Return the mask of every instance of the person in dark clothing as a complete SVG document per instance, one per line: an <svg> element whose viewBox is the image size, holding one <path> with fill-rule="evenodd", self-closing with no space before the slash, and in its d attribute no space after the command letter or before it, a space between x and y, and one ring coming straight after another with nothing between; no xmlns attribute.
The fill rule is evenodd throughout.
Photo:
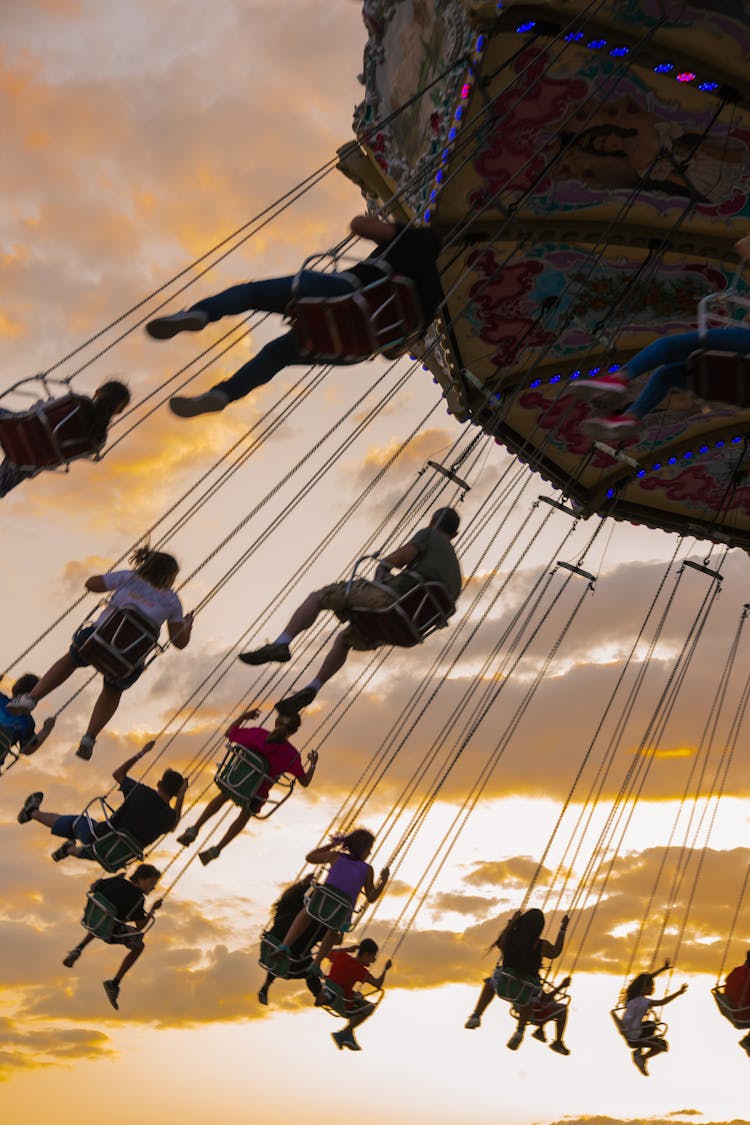
<svg viewBox="0 0 750 1125"><path fill-rule="evenodd" d="M273 906L273 920L265 935L282 941L295 918L304 908L304 901L313 879L313 873L309 873L301 880L286 889ZM297 961L306 959L309 965L312 961L309 952L327 931L326 927L311 919L306 929L293 944L290 951L291 959ZM271 971L267 971L265 979L258 993L258 1001L264 1005L268 1005L268 992L277 975ZM315 975L306 979L307 986L316 998L321 989L320 981ZM304 969L305 965L300 965L300 970Z"/></svg>
<svg viewBox="0 0 750 1125"><path fill-rule="evenodd" d="M228 315L237 315L252 310L283 314L293 299L309 297L338 297L347 295L384 275L373 262L384 260L395 274L409 278L415 285L419 299L422 330L429 326L443 297L436 262L440 248L439 239L430 229L412 228L367 216L357 216L350 224L352 233L377 244L376 249L362 262L343 273L327 273L311 270L302 271L296 289L294 275L237 285L215 296L204 299L187 310L154 319L147 324L146 331L155 339L168 339L181 332L202 330L206 325ZM181 418L217 412L273 379L285 367L310 364L310 357L301 353L294 333L290 331L267 344L257 355L226 380L197 396L175 396L170 401L171 410ZM343 364L353 362L342 357L332 362Z"/></svg>
<svg viewBox="0 0 750 1125"><path fill-rule="evenodd" d="M566 1055L570 1053L562 1038L567 1020L567 1005L556 1002L555 995L569 980L555 990L544 992L539 975L543 959L555 959L562 951L569 920L567 914L562 919L557 941L553 944L541 937L545 920L541 910L531 909L523 913L517 911L492 945L501 952L501 959L492 977L485 979L476 1007L465 1024L466 1029L472 1030L480 1027L482 1015L496 994L496 983L500 972L516 974L523 979L538 982L539 991L529 1004L525 1004L519 1017L516 1030L507 1044L509 1049L516 1050L522 1042L526 1025L530 1022L539 1026L535 1037L546 1042L543 1026L549 1019L555 1022L557 1035L549 1047L557 1053Z"/></svg>
<svg viewBox="0 0 750 1125"><path fill-rule="evenodd" d="M462 579L460 566L451 542L458 532L459 516L453 508L440 508L433 513L428 527L416 532L409 542L382 558L376 571L374 582L358 579L352 583L336 582L314 592L298 607L284 630L275 641L240 655L241 662L254 665L276 662L283 663L291 660L290 645L292 639L312 626L322 610L330 610L343 622L348 621L349 608L384 608L391 605L410 589L424 581L440 582L454 604L461 591ZM369 640L351 623L338 633L317 674L309 684L275 705L281 714L297 713L313 701L321 687L342 668L351 649L367 652L378 647L381 642ZM399 568L400 573L391 575L391 567Z"/></svg>
<svg viewBox="0 0 750 1125"><path fill-rule="evenodd" d="M141 932L155 912L162 904L162 900L157 900L149 911L145 911L145 896L153 890L161 874L155 867L149 864L140 864L129 878L119 874L97 880L90 886L90 891L104 897L115 909L118 920L108 943L124 945L128 951L115 977L103 982L105 992L112 1006L117 1010L120 985L123 977L139 958L144 948L144 942ZM96 938L90 931L63 959L63 965L68 968L73 967L86 947Z"/></svg>
<svg viewBox="0 0 750 1125"><path fill-rule="evenodd" d="M44 794L38 791L27 797L17 819L22 824L34 820L49 828L53 835L66 837L66 842L51 855L57 861L68 857L87 858L86 845L109 832L111 828L125 830L131 834L143 850L159 837L173 831L179 820L188 783L187 779L173 769L167 769L158 783L156 789L134 780L128 776L130 769L154 747L154 741L149 741L143 748L114 771L113 776L124 796L123 803L116 809L109 822L90 822L85 816L53 813L40 810Z"/></svg>

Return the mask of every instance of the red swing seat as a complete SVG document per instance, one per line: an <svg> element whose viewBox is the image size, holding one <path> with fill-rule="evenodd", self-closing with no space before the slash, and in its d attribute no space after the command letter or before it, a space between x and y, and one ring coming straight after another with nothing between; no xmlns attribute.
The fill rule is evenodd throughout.
<svg viewBox="0 0 750 1125"><path fill-rule="evenodd" d="M118 681L126 678L143 665L146 659L158 644L159 630L151 621L131 605L114 610L96 626L94 631L79 647L80 654L87 662L109 680Z"/></svg>
<svg viewBox="0 0 750 1125"><path fill-rule="evenodd" d="M0 417L0 444L7 460L16 467L26 471L60 468L77 458L97 458L101 445L89 432L90 401L86 396L71 394L39 402L24 412Z"/></svg>
<svg viewBox="0 0 750 1125"><path fill-rule="evenodd" d="M416 287L411 279L390 273L373 282L340 297L304 297L293 300L288 309L292 329L302 352L323 361L345 360L355 362L381 353L394 359L405 350L411 340L418 338L425 330Z"/></svg>
<svg viewBox="0 0 750 1125"><path fill-rule="evenodd" d="M688 386L698 397L711 401L716 401L733 405L743 409L750 407L750 355L741 355L733 352L711 351L696 351L687 360Z"/></svg>
<svg viewBox="0 0 750 1125"><path fill-rule="evenodd" d="M425 638L437 629L445 627L455 607L445 587L440 582L420 582L388 606L377 608L350 607L347 611L347 618L369 642L402 647L413 647L423 642ZM387 591L388 586L374 583Z"/></svg>

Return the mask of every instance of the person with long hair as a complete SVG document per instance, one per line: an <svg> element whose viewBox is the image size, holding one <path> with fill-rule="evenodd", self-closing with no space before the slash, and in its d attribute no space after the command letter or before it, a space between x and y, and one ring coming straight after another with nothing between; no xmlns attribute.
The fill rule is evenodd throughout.
<svg viewBox="0 0 750 1125"><path fill-rule="evenodd" d="M647 1060L660 1053L668 1051L668 1043L664 1037L656 1034L657 1025L655 1020L645 1018L653 1008L664 1006L683 994L687 989L687 984L683 984L677 991L658 1000L653 997L655 977L670 968L670 963L667 959L662 967L654 971L640 973L627 985L621 997L625 1010L621 1021L623 1032L632 1051L634 1064L643 1076L648 1076Z"/></svg>
<svg viewBox="0 0 750 1125"><path fill-rule="evenodd" d="M84 429L94 451L98 453L104 445L112 419L124 410L130 402L130 393L126 385L116 380L109 380L98 387L91 398L81 395L78 407L82 412ZM38 470L22 468L14 464L6 458L0 462L0 499L25 480L37 475ZM8 416L11 412L0 408L0 417Z"/></svg>
<svg viewBox="0 0 750 1125"><path fill-rule="evenodd" d="M171 643L178 649L184 649L190 642L193 619L193 613L183 614L181 601L172 588L179 571L178 562L169 554L142 546L131 554L132 570L115 571L86 578L85 588L92 593L111 593L107 606L93 624L79 629L74 635L68 652L55 663L30 690L14 697L7 706L9 714L28 714L36 707L37 703L70 678L76 670L87 665L88 661L80 648L99 625L119 609L129 607L136 609L158 630L165 621ZM136 682L145 667L141 664L129 675L121 680L111 680L105 677L101 691L94 705L87 729L76 752L78 757L88 761L92 756L96 738L116 712L123 692Z"/></svg>
<svg viewBox="0 0 750 1125"><path fill-rule="evenodd" d="M395 274L409 278L414 283L419 299L422 329L427 329L443 297L436 262L440 249L439 237L429 228L411 228L365 215L355 217L349 225L352 233L377 245L368 258L342 273L328 273L317 270L304 270L298 275L238 284L217 295L203 299L189 309L152 320L145 327L149 335L158 340L169 339L181 332L197 332L221 318L254 310L284 315L292 300L311 297L335 298L350 294L384 276L377 263L382 260ZM219 411L273 379L283 368L296 365L307 366L316 359L301 352L294 333L290 331L273 340L229 378L197 396L175 396L170 401L171 411L183 418ZM342 357L326 363L348 364L352 360Z"/></svg>
<svg viewBox="0 0 750 1125"><path fill-rule="evenodd" d="M286 888L273 905L271 924L263 936L281 941L300 911L304 909L304 901L313 879L313 873L308 873L299 881ZM312 963L311 949L324 935L326 928L308 917L308 924L291 949L291 957L301 964L295 976L299 977ZM278 975L267 969L265 978L258 992L258 1002L267 1006L270 987ZM316 998L322 988L316 975L305 980L308 987Z"/></svg>
<svg viewBox="0 0 750 1125"><path fill-rule="evenodd" d="M472 1030L480 1027L482 1015L498 991L503 974L511 974L535 990L530 1002L521 1006L516 1030L507 1044L509 1049L516 1050L521 1045L527 1023L538 1025L534 1036L544 1042L546 1038L543 1028L546 1022L555 1021L556 1035L549 1047L557 1053L567 1056L570 1052L562 1040L567 1020L567 1005L557 1000L557 993L568 984L569 980L552 990L544 990L540 975L543 959L556 959L562 952L569 919L567 915L563 917L557 939L554 944L542 938L545 922L542 910L533 908L523 913L517 911L498 936L491 947L502 953L492 977L485 979L476 1007L465 1024L466 1029Z"/></svg>
<svg viewBox="0 0 750 1125"><path fill-rule="evenodd" d="M315 848L306 855L306 862L317 865L328 864L329 870L324 885L336 891L351 902L351 911L348 918L342 924L347 927L361 892L371 904L382 895L389 876L389 867L383 868L376 884L372 866L366 861L374 844L374 836L368 829L358 828L346 834L332 837L330 844ZM279 947L277 955L281 958L288 956L292 947L309 923L310 917L303 908L296 916ZM326 957L333 946L339 931L334 929L328 929L322 939L310 971L321 976L321 960Z"/></svg>

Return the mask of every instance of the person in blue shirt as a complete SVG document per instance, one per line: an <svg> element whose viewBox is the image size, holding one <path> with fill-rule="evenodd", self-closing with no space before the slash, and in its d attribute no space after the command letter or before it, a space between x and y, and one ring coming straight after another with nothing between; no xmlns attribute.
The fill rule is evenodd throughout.
<svg viewBox="0 0 750 1125"><path fill-rule="evenodd" d="M19 754L27 756L36 752L54 728L56 718L52 717L46 719L40 730L36 732L35 723L30 714L12 714L8 712L7 705L11 698L0 691L0 772L10 754L12 764ZM20 677L13 686L12 691L13 696L29 692L38 683L39 677L28 672Z"/></svg>

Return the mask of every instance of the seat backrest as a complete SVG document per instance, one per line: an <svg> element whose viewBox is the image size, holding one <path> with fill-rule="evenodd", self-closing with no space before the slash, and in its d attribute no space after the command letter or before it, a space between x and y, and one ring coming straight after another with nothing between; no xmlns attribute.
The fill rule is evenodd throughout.
<svg viewBox="0 0 750 1125"><path fill-rule="evenodd" d="M124 678L141 665L158 642L159 631L154 624L134 607L126 606L114 610L96 626L95 632L80 645L81 654L94 668L108 678L115 680Z"/></svg>
<svg viewBox="0 0 750 1125"><path fill-rule="evenodd" d="M237 744L229 743L224 757L218 769L214 783L235 802L245 808L249 807L253 801L264 780L271 780L268 772L268 761L261 755L252 750Z"/></svg>
<svg viewBox="0 0 750 1125"><path fill-rule="evenodd" d="M539 981L536 977L515 972L505 968L500 968L495 971L492 978L496 993L499 998L518 1005L523 1005L528 1003L540 994L541 988Z"/></svg>
<svg viewBox="0 0 750 1125"><path fill-rule="evenodd" d="M84 396L70 394L41 402L25 412L0 418L0 444L9 462L16 466L30 471L60 467L77 458L96 456L100 443L94 440L88 431L90 401Z"/></svg>
<svg viewBox="0 0 750 1125"><path fill-rule="evenodd" d="M697 351L690 356L687 364L689 388L701 398L734 405L740 408L750 407L750 355L739 355L735 353L716 351ZM750 340L750 327L747 334Z"/></svg>
<svg viewBox="0 0 750 1125"><path fill-rule="evenodd" d="M750 1004L743 1008L737 1009L730 1003L722 988L716 987L711 991L720 1012L736 1029L744 1029L750 1027Z"/></svg>
<svg viewBox="0 0 750 1125"><path fill-rule="evenodd" d="M140 842L126 829L119 828L110 830L86 845L83 850L86 857L96 860L106 871L113 873L126 866L134 860L143 861L143 854Z"/></svg>
<svg viewBox="0 0 750 1125"><path fill-rule="evenodd" d="M445 588L438 582L423 582L413 587L390 606L378 609L364 608L354 606L347 610L347 617L369 641L405 647L412 647L420 643L436 629L444 626L454 610L454 606Z"/></svg>
<svg viewBox="0 0 750 1125"><path fill-rule="evenodd" d="M350 899L346 895L320 883L313 886L306 899L305 908L308 915L316 921L333 930L346 931L351 927L351 918L354 907Z"/></svg>
<svg viewBox="0 0 750 1125"><path fill-rule="evenodd" d="M106 942L110 941L115 927L118 921L117 910L114 904L103 895L97 892L89 892L82 920L82 924L87 931L96 937Z"/></svg>

